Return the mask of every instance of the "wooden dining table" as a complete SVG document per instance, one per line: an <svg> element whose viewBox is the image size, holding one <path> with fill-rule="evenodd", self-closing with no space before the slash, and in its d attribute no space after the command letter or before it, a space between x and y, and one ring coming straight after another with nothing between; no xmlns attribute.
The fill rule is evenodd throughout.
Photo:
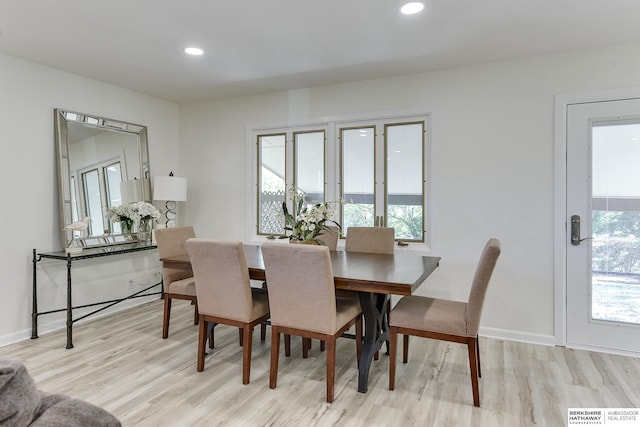
<svg viewBox="0 0 640 427"><path fill-rule="evenodd" d="M339 251L330 251L335 288L358 292L364 319L364 341L359 365L358 392L367 393L369 370L375 354L389 338L387 307L390 302L390 295L411 295L439 265L441 257L425 256L409 251L392 254L380 254ZM244 244L244 250L251 280L266 280L264 264L260 245ZM164 268L191 269L191 264L187 253L176 256L161 258Z"/></svg>

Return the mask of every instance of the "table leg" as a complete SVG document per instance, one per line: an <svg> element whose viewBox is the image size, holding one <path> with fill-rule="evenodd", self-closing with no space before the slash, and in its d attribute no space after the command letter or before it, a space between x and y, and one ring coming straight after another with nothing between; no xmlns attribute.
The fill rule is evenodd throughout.
<svg viewBox="0 0 640 427"><path fill-rule="evenodd" d="M73 348L72 337L72 328L73 324L72 309L72 292L71 269L71 263L72 265L70 254L67 257L67 319L66 323L67 333L67 342L66 349L70 349Z"/></svg>
<svg viewBox="0 0 640 427"><path fill-rule="evenodd" d="M38 314L37 303L37 275L36 271L38 259L36 253L36 249L33 249L33 279L32 302L32 332L31 339L34 339L38 338L38 333L37 318Z"/></svg>
<svg viewBox="0 0 640 427"><path fill-rule="evenodd" d="M359 297L364 319L364 341L360 359L358 378L358 392L366 393L368 388L368 377L371 364L375 354L381 347L383 342L389 340L389 331L386 316L386 307L389 302L389 296L385 294L381 294L366 292L359 292Z"/></svg>

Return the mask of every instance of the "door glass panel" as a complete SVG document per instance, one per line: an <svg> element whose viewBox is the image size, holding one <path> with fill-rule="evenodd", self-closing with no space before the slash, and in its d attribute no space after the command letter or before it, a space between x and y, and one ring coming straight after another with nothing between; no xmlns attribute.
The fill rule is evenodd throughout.
<svg viewBox="0 0 640 427"><path fill-rule="evenodd" d="M375 186L374 173L375 166L374 161L375 127L364 127L362 128L341 130L342 152L342 197L345 202L343 206L341 224L345 232L349 227L362 226L374 226L374 202L375 198L374 191Z"/></svg>
<svg viewBox="0 0 640 427"><path fill-rule="evenodd" d="M324 131L312 131L314 132L294 133L295 149L295 184L298 190L302 192L305 196L306 201L310 203L320 203L325 201L324 192L325 175L324 158L324 144L325 138Z"/></svg>
<svg viewBox="0 0 640 427"><path fill-rule="evenodd" d="M619 124L604 122L594 124L592 131L592 273L591 318L606 321L640 324L640 123L623 122Z"/></svg>
<svg viewBox="0 0 640 427"><path fill-rule="evenodd" d="M259 190L258 195L258 234L271 234L275 235L284 234L284 218L282 214L282 203L285 199L285 133L275 135L258 135L258 155L259 169L258 186Z"/></svg>
<svg viewBox="0 0 640 427"><path fill-rule="evenodd" d="M423 241L423 207L424 203L423 186L423 123L406 124L390 125L385 126L387 166L387 202L386 225L395 229L395 235L396 239Z"/></svg>

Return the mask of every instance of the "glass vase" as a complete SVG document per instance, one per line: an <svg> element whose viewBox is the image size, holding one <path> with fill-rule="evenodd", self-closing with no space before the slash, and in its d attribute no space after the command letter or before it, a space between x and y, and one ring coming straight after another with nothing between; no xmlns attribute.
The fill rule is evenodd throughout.
<svg viewBox="0 0 640 427"><path fill-rule="evenodd" d="M152 228L152 224L151 220L147 220L141 219L138 225L138 230L137 235L139 244L143 244L147 245L151 244L151 240L152 234L151 232Z"/></svg>
<svg viewBox="0 0 640 427"><path fill-rule="evenodd" d="M126 236L130 236L132 232L133 225L133 221L131 220L121 220L120 222L121 234L125 235Z"/></svg>

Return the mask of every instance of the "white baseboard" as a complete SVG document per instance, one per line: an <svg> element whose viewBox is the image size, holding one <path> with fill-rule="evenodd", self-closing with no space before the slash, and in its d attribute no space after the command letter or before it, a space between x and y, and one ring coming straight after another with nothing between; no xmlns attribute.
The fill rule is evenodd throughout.
<svg viewBox="0 0 640 427"><path fill-rule="evenodd" d="M77 322L74 326L89 322L135 306L157 300L159 296L154 295L123 301L115 306ZM38 324L38 336L40 336L66 328L66 319L60 319L44 322L39 319ZM31 339L31 328L1 336L0 337L0 347ZM60 344L65 346L65 341Z"/></svg>
<svg viewBox="0 0 640 427"><path fill-rule="evenodd" d="M489 328L481 327L479 331L479 336L519 342L534 344L549 346L556 346L556 338L552 335L535 334L517 331L494 328Z"/></svg>

